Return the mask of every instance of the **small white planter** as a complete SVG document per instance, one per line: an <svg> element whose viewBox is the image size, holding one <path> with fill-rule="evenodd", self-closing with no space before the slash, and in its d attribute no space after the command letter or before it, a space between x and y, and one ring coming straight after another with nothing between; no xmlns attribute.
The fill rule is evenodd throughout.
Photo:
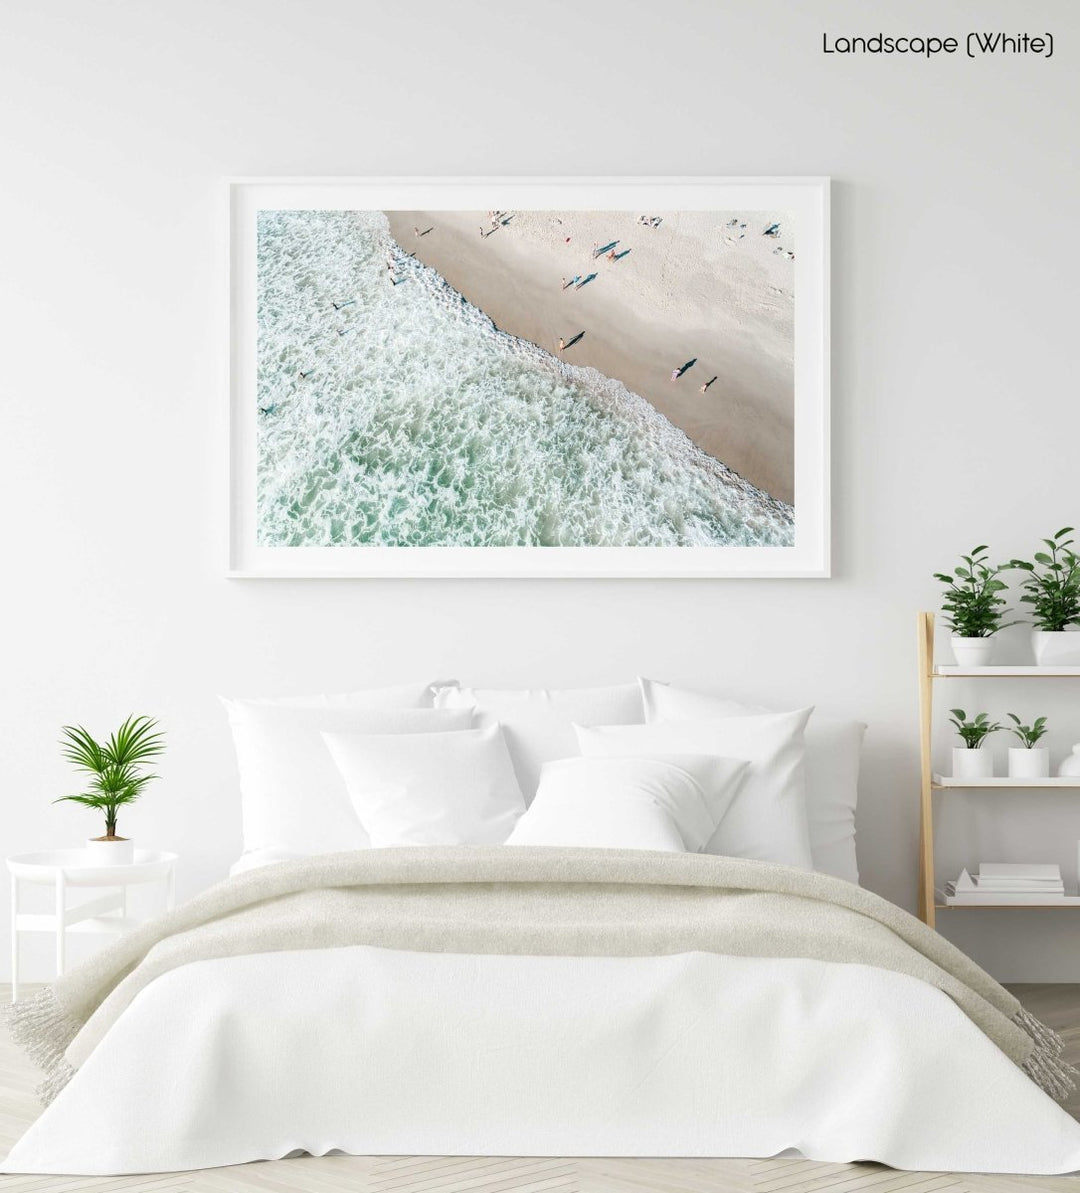
<svg viewBox="0 0 1080 1193"><path fill-rule="evenodd" d="M1048 749L1040 747L1027 748L1021 747L1008 749L1008 773L1010 778L1025 779L1038 779L1048 777L1050 772Z"/></svg>
<svg viewBox="0 0 1080 1193"><path fill-rule="evenodd" d="M1072 631L1048 631L1036 629L1031 632L1036 664L1040 666L1080 666L1080 632Z"/></svg>
<svg viewBox="0 0 1080 1193"><path fill-rule="evenodd" d="M990 751L982 748L970 749L963 747L953 747L953 777L957 779L970 780L979 780L993 777L993 756Z"/></svg>
<svg viewBox="0 0 1080 1193"><path fill-rule="evenodd" d="M949 640L958 665L965 668L979 667L989 665L993 651L993 639L984 637L980 638L959 637L954 635Z"/></svg>
<svg viewBox="0 0 1080 1193"><path fill-rule="evenodd" d="M131 865L134 860L134 841L129 839L117 838L112 840L102 839L89 839L86 843L85 849L87 864L93 866L112 866Z"/></svg>
<svg viewBox="0 0 1080 1193"><path fill-rule="evenodd" d="M1060 764L1057 772L1060 777L1073 778L1080 778L1080 743L1073 746L1072 751Z"/></svg>

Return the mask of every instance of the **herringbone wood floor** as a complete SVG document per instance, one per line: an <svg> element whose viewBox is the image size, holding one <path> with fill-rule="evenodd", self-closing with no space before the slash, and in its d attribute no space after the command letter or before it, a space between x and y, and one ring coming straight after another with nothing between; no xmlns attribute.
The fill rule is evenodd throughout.
<svg viewBox="0 0 1080 1193"><path fill-rule="evenodd" d="M272 1161L198 1172L108 1179L0 1176L1 1193L95 1193L115 1190L199 1193L833 1193L1015 1193L1054 1191L1080 1193L1080 1178L998 1176L900 1172L872 1164L824 1164L798 1160L528 1159L326 1156ZM4 1154L40 1110L32 1091L39 1076L0 1031L0 1155ZM1070 1061L1080 1064L1080 985L1012 986L1031 1011L1062 1033ZM1080 1091L1066 1108L1080 1120ZM0 985L0 998L10 998L9 988Z"/></svg>

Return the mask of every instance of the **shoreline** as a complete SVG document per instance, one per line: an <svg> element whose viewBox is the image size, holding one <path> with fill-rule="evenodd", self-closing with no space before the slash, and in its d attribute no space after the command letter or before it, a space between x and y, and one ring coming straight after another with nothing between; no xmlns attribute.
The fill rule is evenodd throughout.
<svg viewBox="0 0 1080 1193"><path fill-rule="evenodd" d="M530 342L569 364L594 368L641 397L708 454L760 490L787 505L793 505L793 457L790 337L785 338L783 282L791 266L751 235L736 243L705 213L685 213L664 219L668 230L641 227L630 212L516 213L483 238L480 229L491 226L487 213L387 211L392 235L402 249L433 269L502 330ZM592 244L617 240L618 260L592 256ZM715 314L710 329L694 328L703 309ZM583 286L563 288L562 278L592 276ZM649 310L647 323L635 312ZM704 395L699 387L714 378Z"/></svg>

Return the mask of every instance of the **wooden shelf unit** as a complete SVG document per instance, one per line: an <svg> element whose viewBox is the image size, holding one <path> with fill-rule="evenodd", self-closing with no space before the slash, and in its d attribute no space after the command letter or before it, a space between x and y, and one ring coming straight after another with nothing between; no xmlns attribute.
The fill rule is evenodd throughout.
<svg viewBox="0 0 1080 1193"><path fill-rule="evenodd" d="M1068 909L1080 906L1080 902L1031 904L1001 903L950 905L938 902L935 885L934 850L934 792L940 790L1057 790L1080 789L1080 779L1058 778L1028 780L999 777L981 780L956 780L934 773L932 762L932 734L933 690L935 681L953 678L997 678L1080 679L1080 667L993 666L969 668L934 664L934 613L918 613L919 689L921 777L920 819L920 865L918 902L919 916L929 927L936 927L936 910L1035 909Z"/></svg>

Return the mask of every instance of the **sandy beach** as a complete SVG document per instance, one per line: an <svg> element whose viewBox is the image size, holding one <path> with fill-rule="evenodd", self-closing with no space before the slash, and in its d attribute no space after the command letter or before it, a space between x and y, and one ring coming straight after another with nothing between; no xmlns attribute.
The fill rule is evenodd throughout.
<svg viewBox="0 0 1080 1193"><path fill-rule="evenodd" d="M560 355L571 363L595 368L645 398L705 451L775 498L793 505L793 267L783 213L649 212L663 217L659 227L641 226L636 212L518 212L482 237L492 226L488 212L387 212L394 238L492 319L499 328L558 354L560 337L567 345ZM594 247L613 244L617 259L592 255ZM779 238L761 235L771 223L780 223ZM562 288L576 275L587 282Z"/></svg>

